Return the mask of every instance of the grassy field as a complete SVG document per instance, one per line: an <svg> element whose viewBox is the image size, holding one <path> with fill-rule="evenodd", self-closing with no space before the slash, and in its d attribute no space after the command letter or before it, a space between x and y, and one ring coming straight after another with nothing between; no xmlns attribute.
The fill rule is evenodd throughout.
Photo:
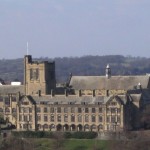
<svg viewBox="0 0 150 150"><path fill-rule="evenodd" d="M107 141L93 140L78 140L73 139L69 140L66 140L61 143L63 145L59 146L63 148L61 149L68 150L96 150L94 149L99 150L106 150L107 148ZM34 139L33 144L34 142L34 146L36 150L52 150L56 149L57 146L56 146L57 141L56 141L49 139Z"/></svg>

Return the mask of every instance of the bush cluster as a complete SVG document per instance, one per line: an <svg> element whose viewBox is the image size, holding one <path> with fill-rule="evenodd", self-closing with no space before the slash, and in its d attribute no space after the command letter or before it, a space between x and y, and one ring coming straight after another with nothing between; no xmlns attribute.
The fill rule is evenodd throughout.
<svg viewBox="0 0 150 150"><path fill-rule="evenodd" d="M56 132L42 131L14 131L13 130L12 135L16 137L33 138L55 138L55 136ZM64 132L63 135L63 137L67 139L71 138L78 139L92 139L97 137L97 133L95 132Z"/></svg>
<svg viewBox="0 0 150 150"><path fill-rule="evenodd" d="M65 132L64 135L65 138L69 138L80 139L92 139L97 137L97 133L95 132Z"/></svg>
<svg viewBox="0 0 150 150"><path fill-rule="evenodd" d="M12 135L17 137L32 138L53 138L53 133L52 132L40 131L14 131L13 130Z"/></svg>

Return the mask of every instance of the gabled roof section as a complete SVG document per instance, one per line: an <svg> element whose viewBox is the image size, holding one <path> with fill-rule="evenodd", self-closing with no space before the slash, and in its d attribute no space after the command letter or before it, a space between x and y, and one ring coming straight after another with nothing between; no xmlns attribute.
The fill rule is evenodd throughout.
<svg viewBox="0 0 150 150"><path fill-rule="evenodd" d="M110 102L114 99L121 104L126 104L126 102L127 100L125 95L120 97L118 96L113 96L109 97L106 103L106 104Z"/></svg>
<svg viewBox="0 0 150 150"><path fill-rule="evenodd" d="M69 85L74 89L79 90L79 89L84 90L90 90L88 89L95 90L99 89L108 90L114 90L112 89L119 90L127 90L136 88L140 82L142 88L149 88L149 76L145 75L146 76L113 76L109 78L109 79L104 76L72 76L71 80Z"/></svg>
<svg viewBox="0 0 150 150"><path fill-rule="evenodd" d="M35 103L34 99L30 96L22 96L19 102L25 101L23 100L25 99L29 100L32 104L36 104Z"/></svg>

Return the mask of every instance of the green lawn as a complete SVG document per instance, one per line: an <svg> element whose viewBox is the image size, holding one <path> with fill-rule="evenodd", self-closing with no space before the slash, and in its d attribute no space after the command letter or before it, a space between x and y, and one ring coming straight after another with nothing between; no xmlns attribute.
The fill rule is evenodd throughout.
<svg viewBox="0 0 150 150"><path fill-rule="evenodd" d="M65 150L94 150L94 148L98 150L99 148L99 150L102 149L106 149L107 142L106 141L94 140L87 140L83 139L85 140L70 140L66 141L65 148Z"/></svg>
<svg viewBox="0 0 150 150"><path fill-rule="evenodd" d="M94 149L99 150L106 150L107 148L107 141L95 140L91 139L93 140L84 139L84 140L71 139L71 140L60 141L61 145L62 143L61 148L62 146L63 150L96 150ZM35 145L34 145L36 150L51 150L56 149L56 143L58 142L50 139L34 139L34 141L33 141Z"/></svg>

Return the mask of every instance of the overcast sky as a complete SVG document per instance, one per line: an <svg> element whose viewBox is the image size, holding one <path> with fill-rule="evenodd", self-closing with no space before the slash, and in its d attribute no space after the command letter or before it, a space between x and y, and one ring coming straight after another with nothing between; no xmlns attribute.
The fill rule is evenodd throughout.
<svg viewBox="0 0 150 150"><path fill-rule="evenodd" d="M150 57L150 0L0 0L0 58L22 58L27 52L27 40L29 44L29 54L33 55L33 57L48 57L52 58L56 57L60 57L92 55L113 55L118 54L126 56L128 55L135 56Z"/></svg>

